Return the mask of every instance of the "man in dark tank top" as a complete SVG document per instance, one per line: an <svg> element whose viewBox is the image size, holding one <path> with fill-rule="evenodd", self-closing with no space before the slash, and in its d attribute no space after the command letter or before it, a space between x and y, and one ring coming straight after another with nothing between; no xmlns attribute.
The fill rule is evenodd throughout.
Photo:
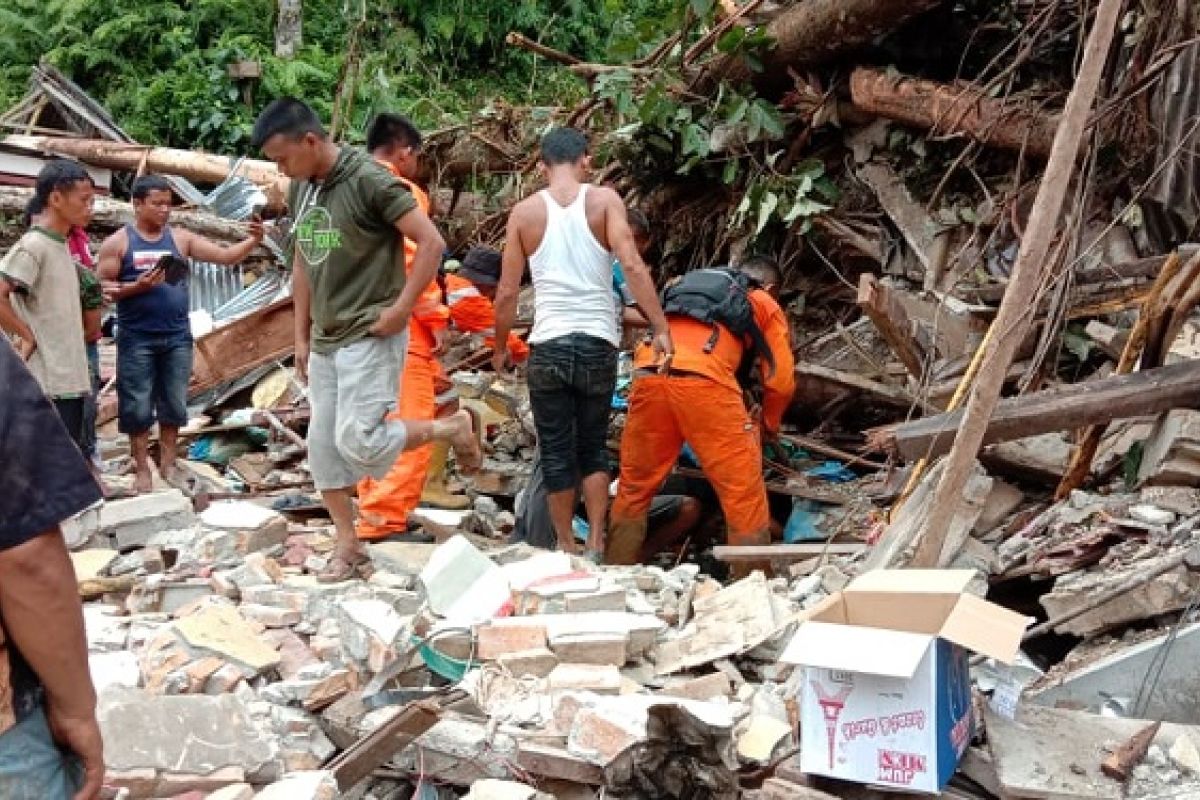
<svg viewBox="0 0 1200 800"><path fill-rule="evenodd" d="M150 428L159 423L159 473L169 483L175 478L175 455L178 429L187 423L187 390L192 368L192 339L189 321L189 296L187 275L169 283L163 270L156 268L163 255L233 266L246 258L262 239L262 224L256 220L249 224L247 238L236 244L222 247L194 233L168 225L173 197L169 183L161 176L149 175L136 179L132 192L135 221L107 238L99 251L99 271L103 280L116 282L117 320L117 381L119 430L130 436L139 492L151 491L152 481L148 453Z"/></svg>

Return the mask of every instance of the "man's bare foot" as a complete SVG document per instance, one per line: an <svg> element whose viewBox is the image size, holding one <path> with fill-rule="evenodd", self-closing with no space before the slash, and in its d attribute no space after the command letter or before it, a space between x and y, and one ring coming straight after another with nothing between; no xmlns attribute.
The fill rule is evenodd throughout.
<svg viewBox="0 0 1200 800"><path fill-rule="evenodd" d="M134 489L137 494L146 494L152 492L153 488L153 478L149 468L145 468L136 470L136 476L134 485Z"/></svg>
<svg viewBox="0 0 1200 800"><path fill-rule="evenodd" d="M566 543L560 539L557 542L557 549L569 555L583 555L584 551L583 547L576 541L572 539Z"/></svg>
<svg viewBox="0 0 1200 800"><path fill-rule="evenodd" d="M466 473L472 473L478 471L482 462L482 454L476 429L474 417L470 411L464 409L434 423L451 427L450 442L456 456L459 468Z"/></svg>
<svg viewBox="0 0 1200 800"><path fill-rule="evenodd" d="M169 461L159 463L159 473L163 481L173 486L178 473L177 467L174 458Z"/></svg>

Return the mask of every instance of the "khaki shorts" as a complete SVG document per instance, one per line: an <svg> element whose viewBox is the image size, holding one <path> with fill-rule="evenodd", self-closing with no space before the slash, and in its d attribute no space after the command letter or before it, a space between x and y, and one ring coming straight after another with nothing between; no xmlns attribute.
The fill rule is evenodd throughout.
<svg viewBox="0 0 1200 800"><path fill-rule="evenodd" d="M386 419L398 406L400 380L409 336L406 332L387 338L367 337L326 354L311 353L308 366L311 418L307 438L309 467L317 490L343 489L354 486L364 475L382 480L405 447L406 433L403 421Z"/></svg>

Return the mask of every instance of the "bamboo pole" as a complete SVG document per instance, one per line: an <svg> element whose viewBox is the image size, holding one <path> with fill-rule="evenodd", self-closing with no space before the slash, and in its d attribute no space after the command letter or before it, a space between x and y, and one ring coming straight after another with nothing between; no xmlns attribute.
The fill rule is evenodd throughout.
<svg viewBox="0 0 1200 800"><path fill-rule="evenodd" d="M933 497L925 533L917 545L912 562L913 567L933 567L940 563L949 526L961 503L963 491L981 445L989 417L995 407L1016 348L1031 323L1030 316L1043 275L1045 261L1057 227L1093 103L1097 93L1122 6L1121 0L1101 0L1086 45L1077 80L1069 94L1021 246L1008 287L992 327L997 333L990 338L982 356L978 379L967 401L964 416Z"/></svg>

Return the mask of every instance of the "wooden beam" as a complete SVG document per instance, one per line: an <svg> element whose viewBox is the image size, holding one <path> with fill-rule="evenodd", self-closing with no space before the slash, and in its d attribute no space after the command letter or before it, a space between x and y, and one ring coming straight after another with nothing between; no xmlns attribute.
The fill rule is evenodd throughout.
<svg viewBox="0 0 1200 800"><path fill-rule="evenodd" d="M347 792L366 778L437 723L446 707L466 696L461 690L453 690L449 694L433 699L418 700L408 704L395 716L348 748L324 768L332 771L341 792Z"/></svg>
<svg viewBox="0 0 1200 800"><path fill-rule="evenodd" d="M836 555L853 555L864 551L868 546L864 543L813 543L809 544L787 544L728 546L717 546L713 548L714 556L719 560L730 563L772 561L800 561L823 554Z"/></svg>
<svg viewBox="0 0 1200 800"><path fill-rule="evenodd" d="M1127 781L1135 768L1143 759L1162 725L1162 721L1155 721L1118 746L1102 763L1101 770L1106 776L1123 783Z"/></svg>
<svg viewBox="0 0 1200 800"><path fill-rule="evenodd" d="M188 391L190 398L249 373L256 368L288 357L294 352L294 311L292 299L287 297L219 328L196 340L194 346L195 355L192 375Z"/></svg>
<svg viewBox="0 0 1200 800"><path fill-rule="evenodd" d="M1153 414L1170 409L1200 407L1200 360L1067 386L999 401L980 433L980 444L1007 441L1125 418ZM949 452L959 433L966 413L961 409L873 431L870 439L876 442L886 441L887 447L907 460L936 456Z"/></svg>
<svg viewBox="0 0 1200 800"><path fill-rule="evenodd" d="M1159 304L1165 290L1182 268L1188 271L1200 267L1200 253L1189 261L1186 268L1181 267L1182 263L1177 254L1172 254L1159 274L1145 300L1137 321L1124 346L1114 372L1117 375L1131 373L1147 343L1148 335L1160 313ZM1092 463L1107 427L1105 423L1091 426L1080 431L1077 445L1066 473L1056 489L1055 498L1060 501L1082 485L1091 471Z"/></svg>
<svg viewBox="0 0 1200 800"><path fill-rule="evenodd" d="M926 534L919 542L911 564L916 568L929 568L941 563L947 534L963 500L963 492L995 410L1008 366L1032 321L1028 310L1036 304L1039 290L1044 281L1050 247L1060 228L1060 217L1082 145L1082 141L1120 15L1123 0L1101 0L1086 42L1076 82L1069 93L1031 212L1008 287L992 328L1000 333L988 340L976 382L969 397L930 510Z"/></svg>
<svg viewBox="0 0 1200 800"><path fill-rule="evenodd" d="M582 759L562 748L519 740L516 763L523 771L540 777L567 781L594 786L601 786L605 783L603 771L600 767Z"/></svg>
<svg viewBox="0 0 1200 800"><path fill-rule="evenodd" d="M911 375L919 381L923 375L923 355L910 332L912 327L903 308L892 296L885 286L881 285L875 275L864 272L860 277L857 300L857 304L872 322Z"/></svg>
<svg viewBox="0 0 1200 800"><path fill-rule="evenodd" d="M807 380L833 384L843 389L848 389L870 395L875 399L888 404L908 408L918 401L905 390L868 379L854 373L807 362L797 361L795 370L798 381L802 383ZM797 395L803 394L798 390Z"/></svg>

